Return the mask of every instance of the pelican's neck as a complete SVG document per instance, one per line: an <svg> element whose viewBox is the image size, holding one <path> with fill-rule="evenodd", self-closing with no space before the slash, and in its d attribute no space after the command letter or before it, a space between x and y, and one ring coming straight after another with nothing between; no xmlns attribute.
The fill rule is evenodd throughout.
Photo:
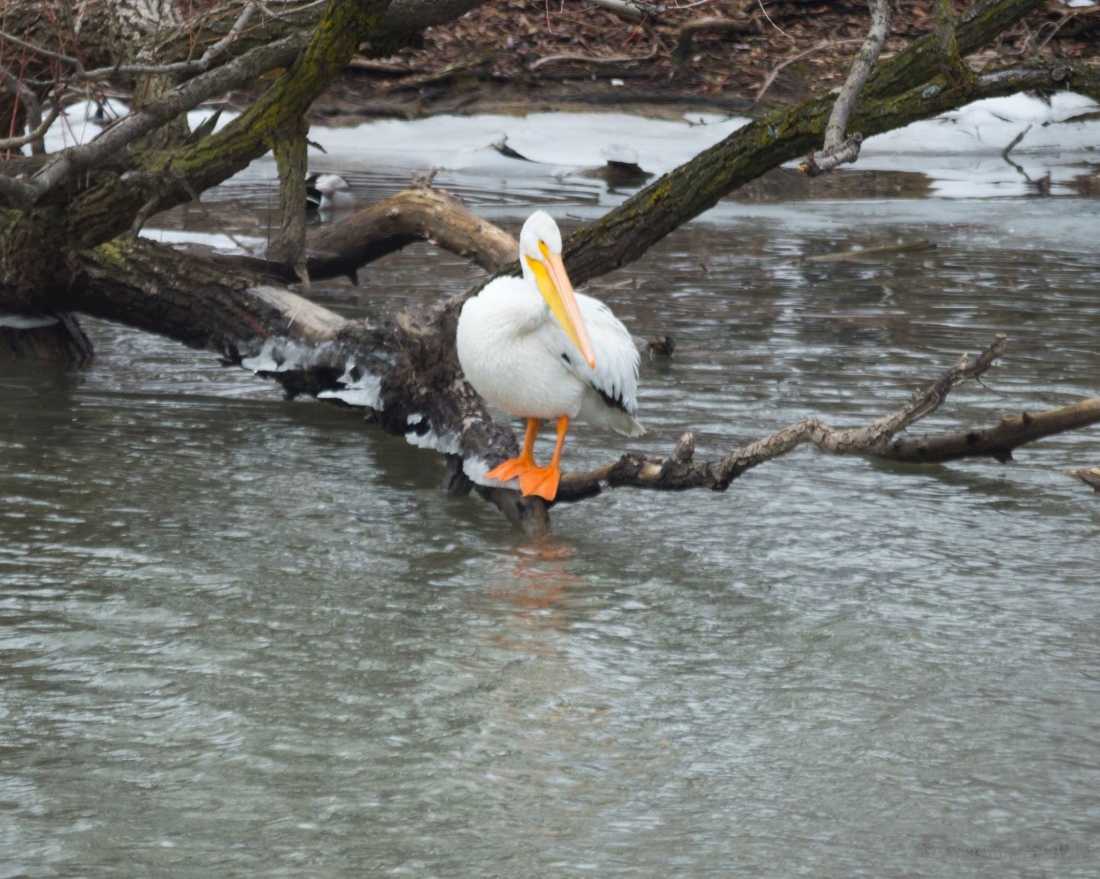
<svg viewBox="0 0 1100 879"><path fill-rule="evenodd" d="M517 304L528 317L529 322L533 326L540 324L549 318L550 312L549 306L539 289L537 281L526 260L521 257L521 262L524 272L524 276L517 284L515 295L518 300Z"/></svg>
<svg viewBox="0 0 1100 879"><path fill-rule="evenodd" d="M552 319L550 309L538 289L537 283L532 274L527 277L519 278L512 276L499 278L488 284L477 298L484 302L494 316L494 321L503 328L507 327L512 332L523 334L534 331L548 319Z"/></svg>
<svg viewBox="0 0 1100 879"><path fill-rule="evenodd" d="M521 267L522 277L525 283L528 283L537 293L537 282L534 273L529 264L528 260L521 247L519 255L519 260Z"/></svg>

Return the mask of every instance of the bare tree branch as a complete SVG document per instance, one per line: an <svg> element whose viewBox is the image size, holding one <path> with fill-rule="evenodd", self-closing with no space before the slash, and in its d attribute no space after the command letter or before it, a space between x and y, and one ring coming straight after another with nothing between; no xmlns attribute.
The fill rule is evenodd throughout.
<svg viewBox="0 0 1100 879"><path fill-rule="evenodd" d="M339 223L324 227L307 241L307 271L311 279L318 280L347 276L356 282L359 268L418 241L428 241L475 263L490 272L497 272L509 264L518 252L517 240L490 222L471 214L457 197L441 190L413 188L361 209ZM230 269L260 274L282 282L295 282L296 276L284 263L253 257L209 253L208 258Z"/></svg>
<svg viewBox="0 0 1100 879"><path fill-rule="evenodd" d="M851 112L859 100L868 78L889 33L891 12L888 0L869 0L872 21L867 38L858 53L848 77L837 98L825 130L824 146L819 159L812 150L799 170L813 177L829 171L841 164L856 162L862 141L862 134L856 132L845 139L845 132Z"/></svg>
<svg viewBox="0 0 1100 879"><path fill-rule="evenodd" d="M847 39L843 40L825 40L795 55L783 60L773 68L765 79L754 101L755 105L760 103L780 72L788 66L817 51L833 46L851 43L862 42L858 39Z"/></svg>
<svg viewBox="0 0 1100 879"><path fill-rule="evenodd" d="M802 155L820 138L832 105L827 96L813 99L797 107L775 110L734 132L725 139L646 187L616 208L575 232L565 243L565 263L575 284L635 261L665 235L708 208L731 191L783 163ZM1100 100L1100 67L1060 60L1030 62L979 76L972 88L957 89L941 78L921 82L902 94L862 100L853 115L856 124L866 134L876 134L953 109L969 101L1039 88L1069 89ZM890 63L907 60L905 51L890 59Z"/></svg>
<svg viewBox="0 0 1100 879"><path fill-rule="evenodd" d="M1090 398L1067 406L1038 413L1024 413L1005 417L995 426L947 435L898 438L878 455L890 460L914 463L941 462L976 456L991 456L1004 463L1012 459L1012 452L1015 448L1048 436L1085 427L1100 421L1100 398Z"/></svg>
<svg viewBox="0 0 1100 879"><path fill-rule="evenodd" d="M696 488L725 490L733 480L752 467L785 454L806 442L830 454L885 456L891 437L938 409L953 388L984 373L1005 351L1006 337L998 334L991 345L972 363L966 355L925 391L916 393L909 404L861 428L834 430L815 417L789 426L715 461L696 463L683 451L667 459L650 459L635 453L626 453L615 463L585 474L563 474L559 488L558 500L580 499L599 492L599 483L669 490Z"/></svg>
<svg viewBox="0 0 1100 879"><path fill-rule="evenodd" d="M0 150L19 148L27 144L41 145L45 134L61 113L61 104L55 99L52 103L50 112L45 119L41 119L33 130L24 135L4 139L0 139Z"/></svg>
<svg viewBox="0 0 1100 879"><path fill-rule="evenodd" d="M1074 478L1092 488L1098 494L1100 494L1100 467L1095 467L1091 468L1084 468L1073 471L1063 471L1064 475Z"/></svg>
<svg viewBox="0 0 1100 879"><path fill-rule="evenodd" d="M0 29L0 39L11 43L16 46L29 50L35 54L71 65L80 70L84 69L79 60L71 56L49 50L39 45L26 41L4 31Z"/></svg>
<svg viewBox="0 0 1100 879"><path fill-rule="evenodd" d="M66 61L76 66L77 72L71 75L57 78L54 82L65 83L80 81L88 81L115 76L148 75L183 75L206 72L213 62L231 45L236 41L260 5L254 0L249 0L228 33L208 48L199 59L160 65L145 65L119 64L85 71L77 59L64 56ZM0 32L0 36L10 39L10 35ZM48 54L43 49L37 48L38 53Z"/></svg>
<svg viewBox="0 0 1100 879"><path fill-rule="evenodd" d="M808 443L830 454L854 454L914 464L940 463L965 457L988 456L1007 464L1014 449L1046 437L1100 423L1100 398L1092 398L1061 408L1038 413L1007 416L994 426L943 435L899 438L885 447L843 446L844 435L858 434L870 428L836 432L815 418L796 423L714 462L693 463L694 440L691 432L683 435L669 459L651 458L629 452L612 464L584 474L563 474L557 501L578 501L598 494L602 483L616 487L626 486L663 490L709 489L725 491L729 483L747 470ZM1100 491L1100 468L1064 472Z"/></svg>

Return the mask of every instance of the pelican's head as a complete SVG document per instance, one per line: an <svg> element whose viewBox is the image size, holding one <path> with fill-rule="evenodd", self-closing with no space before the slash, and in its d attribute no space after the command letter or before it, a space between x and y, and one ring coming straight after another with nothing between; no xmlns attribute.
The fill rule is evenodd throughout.
<svg viewBox="0 0 1100 879"><path fill-rule="evenodd" d="M564 331L591 367L595 368L595 357L590 338L562 260L562 238L556 223L546 212L540 210L532 214L524 224L520 237L520 260L524 277L534 282Z"/></svg>

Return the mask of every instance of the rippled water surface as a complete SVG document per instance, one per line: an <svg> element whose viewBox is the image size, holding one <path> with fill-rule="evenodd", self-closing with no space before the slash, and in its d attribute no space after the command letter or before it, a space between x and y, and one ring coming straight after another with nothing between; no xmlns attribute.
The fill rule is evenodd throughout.
<svg viewBox="0 0 1100 879"><path fill-rule="evenodd" d="M89 320L99 359L84 373L4 365L0 384L0 876L163 876L1095 876L1100 868L1100 596L1095 565L1100 503L1061 470L1100 464L1100 436L1094 428L1019 450L1015 464L974 461L922 468L827 457L806 448L744 475L725 494L616 491L554 512L555 538L534 543L512 532L494 507L441 492L442 461L323 403L285 402L271 385L165 340ZM1094 395L1100 385L1098 203L1088 197L725 203L628 268L591 285L640 337L669 332L679 344L673 359L641 367L642 449L663 455L684 429L695 428L699 456L714 456L812 413L839 425L861 424L903 403L914 388L1005 331L1011 348L983 386L963 386L926 428L949 431ZM346 314L381 316L400 305L435 301L476 281L476 268L417 246L364 272L364 287L326 286L316 298ZM570 179L526 184L533 194L467 184L472 203L514 231L534 203L548 203L566 226L607 209L600 185ZM196 207L176 214L169 226L251 234L240 207L260 191L246 181L210 200L216 224ZM581 427L566 448L569 469L599 466L620 453L622 441ZM840 262L795 264L796 257L925 238L937 249ZM394 175L356 181L372 198L395 191L404 181Z"/></svg>

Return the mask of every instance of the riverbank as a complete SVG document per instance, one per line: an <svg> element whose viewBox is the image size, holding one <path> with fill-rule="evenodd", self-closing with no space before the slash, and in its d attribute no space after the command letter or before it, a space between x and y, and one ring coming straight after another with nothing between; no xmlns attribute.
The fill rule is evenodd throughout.
<svg viewBox="0 0 1100 879"><path fill-rule="evenodd" d="M405 48L384 62L358 58L313 108L316 121L349 118L420 118L433 115L612 109L654 116L681 116L685 110L747 115L763 107L800 101L819 91L839 85L867 30L867 5L857 0L824 0L820 2L715 2L668 8L655 20L633 20L577 0L558 0L553 4L531 0L486 4L444 27L427 29L419 46ZM1044 7L967 61L979 69L1033 57L1100 58L1100 4L1070 8L1060 0L1048 0ZM934 28L933 2L899 2L884 56Z"/></svg>

